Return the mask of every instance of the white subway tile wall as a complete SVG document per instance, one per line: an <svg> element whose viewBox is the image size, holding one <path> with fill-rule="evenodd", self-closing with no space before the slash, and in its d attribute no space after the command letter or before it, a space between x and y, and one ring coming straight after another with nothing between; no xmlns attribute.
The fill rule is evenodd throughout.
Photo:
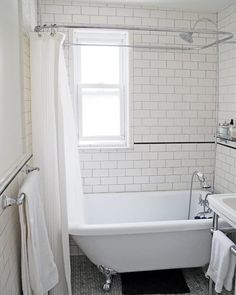
<svg viewBox="0 0 236 295"><path fill-rule="evenodd" d="M13 207L2 210L0 205L0 280L0 294L7 295L22 295L21 283L20 256L21 246L20 237L20 233L18 209L17 207ZM32 149L31 140L31 114L30 91L30 61L29 40L25 32L29 32L33 25L32 20L35 24L35 12L34 1L26 0L22 1L23 9L23 24L22 33L23 43L22 41L23 50L24 90L24 118L25 132L24 139L26 151L27 153L31 153ZM19 185L22 181L22 175L19 175L11 184L5 193L10 196L16 196L19 189ZM2 199L0 196L0 204Z"/></svg>
<svg viewBox="0 0 236 295"><path fill-rule="evenodd" d="M187 52L181 51L134 49L131 56L130 69L130 94L132 98L131 109L131 121L133 138L134 142L144 144L134 144L130 149L122 150L80 150L84 193L162 190L174 190L189 189L190 174L196 169L202 169L211 180L214 164L214 145L209 143L201 144L170 144L170 142L213 142L215 114L216 50L212 48L207 50ZM42 0L41 5L41 15L42 23L73 24L111 24L128 25L184 27L190 28L199 17L206 17L215 20L216 14L191 13L182 11L162 10L133 6L102 4L82 3L78 1L61 1L56 4L50 0ZM136 44L149 45L166 45L183 44L178 34L145 32L136 31L129 36ZM72 81L73 70L72 65L72 49L66 46L65 51L70 79ZM195 36L197 41L204 43L208 42L205 36ZM148 144L153 142L164 142L164 144ZM199 24L200 28L209 24ZM72 41L70 32L67 38Z"/></svg>
<svg viewBox="0 0 236 295"><path fill-rule="evenodd" d="M236 63L235 44L225 44L220 46L219 63L219 86L220 84L219 90L220 94L219 107L219 121L228 120L231 118L236 119L236 113L235 115L236 110L235 93L236 85L235 80L236 76L235 72L236 68ZM232 4L227 8L222 11L219 15L219 29L223 30L227 30L235 34L236 32L236 4Z"/></svg>
<svg viewBox="0 0 236 295"><path fill-rule="evenodd" d="M231 192L235 193L236 191L236 150L223 146L219 145L217 146L216 161L216 188L218 192L223 193L231 193Z"/></svg>
<svg viewBox="0 0 236 295"><path fill-rule="evenodd" d="M214 144L136 144L133 149L127 150L85 150L80 152L81 160L82 174L84 189L85 193L108 192L140 191L171 190L182 190L189 188L190 175L196 169L203 171L211 180L214 163Z"/></svg>
<svg viewBox="0 0 236 295"><path fill-rule="evenodd" d="M219 63L219 91L220 95L219 104L219 122L228 121L232 118L236 121L236 49L236 44L225 44L220 46ZM215 182L217 191L223 193L232 192L236 193L236 150L226 147L218 145L216 155L216 178ZM219 29L229 31L236 35L236 2L223 10L218 14L219 22Z"/></svg>

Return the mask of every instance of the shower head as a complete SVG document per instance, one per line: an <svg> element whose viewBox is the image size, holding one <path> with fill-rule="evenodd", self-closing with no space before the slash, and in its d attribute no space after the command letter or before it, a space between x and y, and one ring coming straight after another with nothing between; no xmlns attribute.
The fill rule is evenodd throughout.
<svg viewBox="0 0 236 295"><path fill-rule="evenodd" d="M193 43L193 32L183 32L179 34L180 38L186 42L191 43Z"/></svg>
<svg viewBox="0 0 236 295"><path fill-rule="evenodd" d="M193 35L196 25L200 22L209 22L213 24L217 29L216 23L210 19L206 18L200 18L200 19L196 21L192 28L191 28L189 32L181 32L179 35L181 39L188 43L193 43Z"/></svg>
<svg viewBox="0 0 236 295"><path fill-rule="evenodd" d="M203 173L198 171L196 171L196 174L200 182L204 182L205 181L205 177Z"/></svg>
<svg viewBox="0 0 236 295"><path fill-rule="evenodd" d="M198 179L201 184L201 187L204 189L208 189L212 187L208 184L208 183L206 179L206 178L202 172L196 171L195 174L197 175Z"/></svg>

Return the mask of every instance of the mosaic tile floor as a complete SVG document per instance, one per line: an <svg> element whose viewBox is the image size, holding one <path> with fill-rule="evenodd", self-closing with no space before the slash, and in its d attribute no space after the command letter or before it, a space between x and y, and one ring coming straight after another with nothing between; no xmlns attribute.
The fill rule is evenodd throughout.
<svg viewBox="0 0 236 295"><path fill-rule="evenodd" d="M73 295L105 295L101 288L104 282L104 278L93 264L84 256L71 256L72 280L72 289ZM184 270L184 275L192 295L208 295L208 282L204 275L203 270L199 268L197 269L188 269ZM121 288L121 283L120 276L118 275L114 277L111 291L107 294L112 295L122 295ZM235 292L228 292L224 291L221 295L231 295Z"/></svg>

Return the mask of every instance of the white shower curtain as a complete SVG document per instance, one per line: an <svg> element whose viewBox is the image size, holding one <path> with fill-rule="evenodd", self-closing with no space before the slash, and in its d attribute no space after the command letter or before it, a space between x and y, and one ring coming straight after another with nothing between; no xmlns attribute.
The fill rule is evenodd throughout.
<svg viewBox="0 0 236 295"><path fill-rule="evenodd" d="M76 216L78 213L80 220L83 219L81 207L79 203L83 199L80 172L79 156L77 148L76 131L74 117L68 83L65 60L62 46L65 36L61 33L56 33L53 37L48 33L32 33L30 38L31 46L30 52L31 56L31 82L32 104L32 125L33 153L34 165L39 166L40 170L41 191L43 199L46 220L50 242L59 273L59 284L49 293L57 295L70 295L71 291L69 250L68 221L73 223L77 217L70 215L76 210L70 210L71 207L77 207Z"/></svg>

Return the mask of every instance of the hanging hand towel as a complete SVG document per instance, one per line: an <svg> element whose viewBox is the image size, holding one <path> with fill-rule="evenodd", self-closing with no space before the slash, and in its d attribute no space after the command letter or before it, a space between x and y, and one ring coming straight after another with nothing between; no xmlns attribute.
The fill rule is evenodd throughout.
<svg viewBox="0 0 236 295"><path fill-rule="evenodd" d="M215 231L213 237L211 255L210 263L207 271L206 276L211 278L215 284L215 291L220 294L224 285L226 290L231 291L232 289L232 284L234 273L236 262L236 257L232 254L230 249L234 244L230 239L225 236L221 231Z"/></svg>
<svg viewBox="0 0 236 295"><path fill-rule="evenodd" d="M25 198L23 204L19 208L21 231L21 259L22 279L23 295L43 295L54 287L58 282L58 273L50 246L48 238L43 209L41 202L41 198L39 190L38 181L39 176L37 171L35 171L30 173L21 187L20 192L25 194Z"/></svg>

